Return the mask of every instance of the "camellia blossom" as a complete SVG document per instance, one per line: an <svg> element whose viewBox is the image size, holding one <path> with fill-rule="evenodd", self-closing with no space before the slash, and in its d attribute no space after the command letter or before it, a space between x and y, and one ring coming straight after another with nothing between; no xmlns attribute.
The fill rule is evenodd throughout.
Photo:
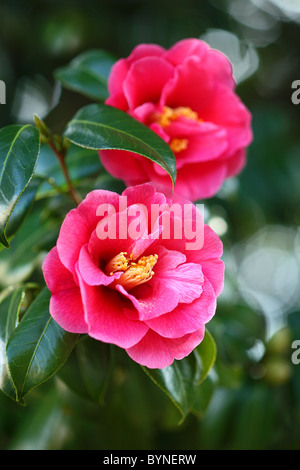
<svg viewBox="0 0 300 470"><path fill-rule="evenodd" d="M164 139L170 146L176 158L177 171L176 192L191 201L212 197L221 187L225 179L238 174L246 163L246 148L252 141L251 114L235 92L235 83L230 62L222 53L209 47L205 42L197 39L185 39L178 42L168 50L153 44L143 44L136 46L128 58L118 60L112 68L108 82L109 96L105 104L121 109L150 128ZM159 165L136 154L119 150L103 150L98 153L104 166L113 176L122 180L129 186L151 181L168 186L170 182L169 176Z"/></svg>
<svg viewBox="0 0 300 470"><path fill-rule="evenodd" d="M97 340L124 348L133 360L149 368L163 368L188 355L202 341L205 331L205 325L215 314L217 297L223 289L224 265L220 258L222 254L222 243L214 231L202 222L201 229L203 235L201 245L189 245L191 237L185 234L184 226L189 222L195 223L200 212L197 206L179 199L175 207L193 206L191 211L182 211L182 217L173 211L174 201L147 183L126 189L121 195L105 190L93 190L77 207L69 212L62 224L56 245L47 255L43 264L43 271L46 283L51 293L50 314L63 329L70 332L87 334ZM174 228L178 221L183 223L180 237ZM153 218L153 208L162 208ZM126 200L126 207L120 207L120 201Z"/></svg>

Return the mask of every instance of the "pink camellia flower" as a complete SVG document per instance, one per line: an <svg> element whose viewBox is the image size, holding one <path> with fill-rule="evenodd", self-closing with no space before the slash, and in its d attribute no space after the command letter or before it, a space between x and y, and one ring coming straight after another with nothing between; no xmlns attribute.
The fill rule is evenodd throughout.
<svg viewBox="0 0 300 470"><path fill-rule="evenodd" d="M200 212L197 206L180 199L176 202L154 188L152 184L146 183L125 190L121 195L105 190L97 190L90 192L79 206L68 213L62 224L56 246L47 255L43 264L43 271L46 283L51 293L50 314L62 328L72 333L85 333L98 340L124 348L133 360L149 368L164 368L175 360L184 358L203 340L206 323L213 317L216 307L216 300L223 287L224 267L222 260L222 243L213 230L201 222Z"/></svg>
<svg viewBox="0 0 300 470"><path fill-rule="evenodd" d="M186 39L178 42L168 50L153 44L143 44L136 46L128 58L117 61L112 68L108 83L109 97L105 104L121 109L150 128L164 139L170 146L176 158L178 175L175 188L177 193L192 201L212 197L220 188L225 179L238 174L245 165L246 148L252 140L251 117L249 112L236 94L231 64L222 53L209 47L205 42L197 39ZM134 153L117 150L104 150L99 152L104 167L114 176L124 181L128 186L153 181L166 186L170 184L168 175L160 166Z"/></svg>

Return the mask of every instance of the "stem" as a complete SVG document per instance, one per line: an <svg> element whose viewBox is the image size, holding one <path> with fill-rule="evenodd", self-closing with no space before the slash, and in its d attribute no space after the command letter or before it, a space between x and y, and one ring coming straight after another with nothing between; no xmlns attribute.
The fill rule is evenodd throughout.
<svg viewBox="0 0 300 470"><path fill-rule="evenodd" d="M49 141L49 145L57 157L68 186L70 196L77 205L82 201L82 198L77 192L73 186L67 167L65 163L65 155L59 152L58 150L51 139Z"/></svg>

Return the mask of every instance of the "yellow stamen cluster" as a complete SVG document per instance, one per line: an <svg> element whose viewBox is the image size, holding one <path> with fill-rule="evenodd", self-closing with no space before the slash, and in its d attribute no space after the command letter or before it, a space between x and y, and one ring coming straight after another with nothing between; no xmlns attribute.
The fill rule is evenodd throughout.
<svg viewBox="0 0 300 470"><path fill-rule="evenodd" d="M198 113L194 111L189 107L179 106L181 107L172 108L164 105L162 113L154 115L153 119L163 128L168 126L174 121L180 117L183 117L200 123L204 121L198 117ZM188 145L188 139L182 138L173 138L169 144L172 151L177 153L187 149Z"/></svg>
<svg viewBox="0 0 300 470"><path fill-rule="evenodd" d="M120 253L111 259L108 264L107 264L105 269L106 273L111 275L115 272L121 271L125 271L128 267L128 264L133 257L132 253L128 258L127 253L128 252L120 252Z"/></svg>
<svg viewBox="0 0 300 470"><path fill-rule="evenodd" d="M171 122L175 120L180 116L193 120L200 122L202 122L202 120L198 118L198 114L189 107L180 107L174 108L174 109L167 106L164 106L163 111L159 116L157 122L163 127L170 125Z"/></svg>
<svg viewBox="0 0 300 470"><path fill-rule="evenodd" d="M120 284L127 290L131 289L136 286L144 283L148 281L153 277L154 273L152 269L156 263L158 256L156 255L151 255L149 256L145 256L139 259L137 263L132 262L127 270L121 276L118 281L119 285Z"/></svg>
<svg viewBox="0 0 300 470"><path fill-rule="evenodd" d="M158 258L157 254L148 256L144 256L140 258L137 262L132 261L133 255L127 256L127 252L122 252L115 256L107 265L105 271L111 275L115 272L123 271L123 273L118 280L114 281L113 285L118 284L122 285L126 290L129 290L136 286L144 283L148 281L153 277L154 273L153 268L156 263Z"/></svg>
<svg viewBox="0 0 300 470"><path fill-rule="evenodd" d="M184 139L174 138L170 141L169 145L172 151L175 152L180 152L188 147L188 139Z"/></svg>

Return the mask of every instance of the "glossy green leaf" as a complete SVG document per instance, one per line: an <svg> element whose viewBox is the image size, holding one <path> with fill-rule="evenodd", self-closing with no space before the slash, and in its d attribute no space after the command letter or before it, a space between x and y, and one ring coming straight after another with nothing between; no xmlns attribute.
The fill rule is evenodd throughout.
<svg viewBox="0 0 300 470"><path fill-rule="evenodd" d="M57 238L61 219L56 219L52 214L47 201L37 201L32 209L11 241L9 250L3 249L0 256L0 286L5 287L26 281L35 268L40 268L43 254L40 247L47 244L53 246Z"/></svg>
<svg viewBox="0 0 300 470"><path fill-rule="evenodd" d="M115 149L129 151L143 156L153 161L162 167L170 176L174 184L176 179L176 162L175 157L168 144L160 137L149 128L119 109L109 106L97 104L91 104L79 110L74 117L68 124L64 134L70 141L77 145L96 150L105 149Z"/></svg>
<svg viewBox="0 0 300 470"><path fill-rule="evenodd" d="M24 297L25 287L21 286L12 291L8 291L7 293L0 303L0 389L11 398L16 399L16 392L8 370L6 354L6 347L9 339L14 330L17 326L19 322L19 312L21 303Z"/></svg>
<svg viewBox="0 0 300 470"><path fill-rule="evenodd" d="M30 211L31 209L38 191L42 183L42 179L34 177L32 179L20 197L11 215L7 225L6 232L7 236L9 237L15 234Z"/></svg>
<svg viewBox="0 0 300 470"><path fill-rule="evenodd" d="M115 58L105 51L99 50L92 50L83 53L74 59L67 65L56 70L55 77L65 88L78 92L90 98L98 100L102 100L106 99L108 95L107 86L107 80L112 66L115 61Z"/></svg>
<svg viewBox="0 0 300 470"><path fill-rule="evenodd" d="M201 392L196 394L192 409L191 408L191 413L196 414L197 418L202 419L205 415L207 409L215 392L216 388L219 383L216 374L209 374L201 385Z"/></svg>
<svg viewBox="0 0 300 470"><path fill-rule="evenodd" d="M113 348L109 345L96 340L88 336L82 336L78 342L65 366L59 372L59 377L64 381L66 385L76 393L86 398L91 399L96 402L102 404L104 403L106 391L112 375L112 367L114 360Z"/></svg>
<svg viewBox="0 0 300 470"><path fill-rule="evenodd" d="M77 346L77 350L79 365L84 383L86 388L89 392L90 396L103 405L106 390L111 376L113 359L112 354L112 348L108 345L99 341L97 341L91 338L85 338L85 340L79 342Z"/></svg>
<svg viewBox="0 0 300 470"><path fill-rule="evenodd" d="M210 332L206 328L204 339L196 349L196 352L199 356L201 363L202 370L201 373L201 383L205 380L215 363L217 352L217 348L214 340Z"/></svg>
<svg viewBox="0 0 300 470"><path fill-rule="evenodd" d="M9 243L6 234L6 230L9 219L21 195L32 178L38 159L40 148L40 136L39 132L34 126L28 125L23 126L19 125L12 125L0 129L0 224L0 241L4 246L9 247Z"/></svg>
<svg viewBox="0 0 300 470"><path fill-rule="evenodd" d="M45 287L31 305L9 339L6 352L9 371L15 388L17 401L21 400L30 390L47 380L55 374L66 361L74 346L78 338L78 335L69 333L63 330L54 320L49 313L49 308L50 292Z"/></svg>
<svg viewBox="0 0 300 470"><path fill-rule="evenodd" d="M201 385L207 376L214 364L216 356L216 347L213 338L206 329L205 337L198 347L187 357L179 361L176 361L171 365L163 369L150 369L143 367L143 369L149 376L168 396L181 413L183 419L193 409L195 402L199 402L198 394L201 394Z"/></svg>

